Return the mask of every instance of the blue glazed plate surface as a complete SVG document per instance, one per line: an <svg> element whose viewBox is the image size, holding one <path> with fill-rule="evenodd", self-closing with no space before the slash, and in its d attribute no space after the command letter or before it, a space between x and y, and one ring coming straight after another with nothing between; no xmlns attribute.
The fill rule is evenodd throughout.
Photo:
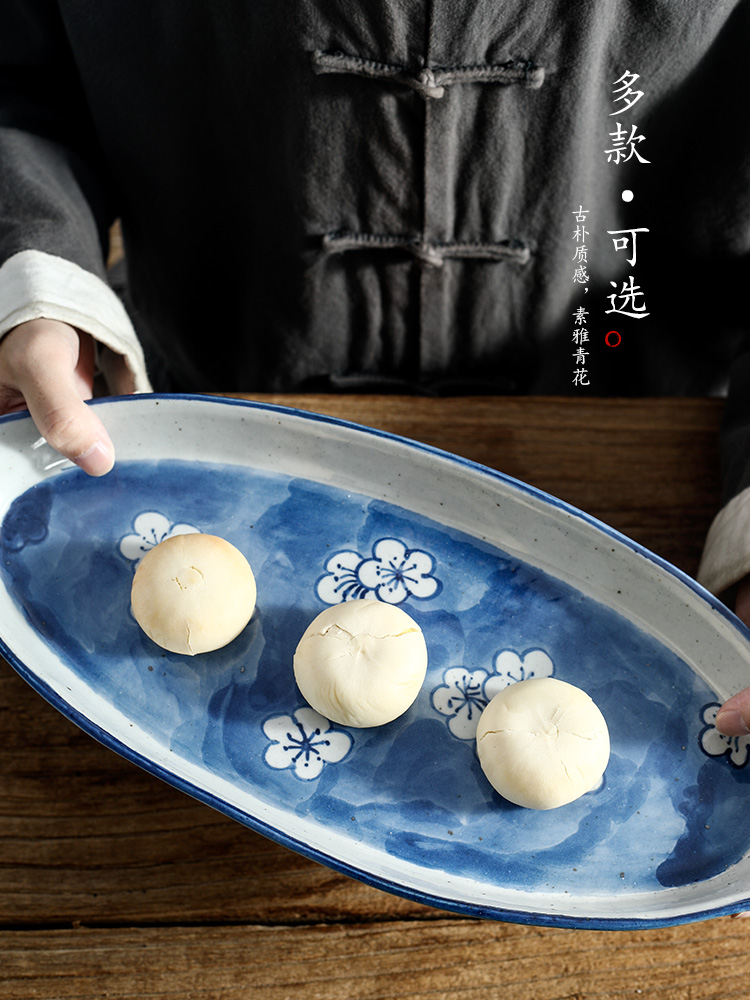
<svg viewBox="0 0 750 1000"><path fill-rule="evenodd" d="M750 748L748 741L724 739L712 724L720 700L747 683L748 633L736 619L690 579L617 533L534 489L454 457L381 433L282 408L203 398L146 396L97 403L118 448L118 467L102 480L91 480L40 446L28 417L0 421L1 625L3 654L34 687L85 730L153 773L287 846L383 889L460 912L522 922L609 928L676 923L746 909L750 892ZM473 738L479 712L496 691L527 676L554 676L584 688L598 704L609 724L613 753L602 786L568 806L542 813L511 806L491 790L478 765ZM309 621L326 606L360 596L401 605L423 628L431 661L422 693L405 716L382 728L360 731L333 724L306 707L292 679L292 652ZM259 605L246 631L224 650L192 658L164 652L141 632L128 609L132 574L143 553L163 538L187 530L223 535L246 554L257 576Z"/></svg>

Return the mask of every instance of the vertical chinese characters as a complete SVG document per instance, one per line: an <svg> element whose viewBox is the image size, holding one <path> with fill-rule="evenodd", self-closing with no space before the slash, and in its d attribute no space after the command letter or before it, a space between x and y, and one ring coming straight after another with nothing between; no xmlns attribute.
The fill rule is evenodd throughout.
<svg viewBox="0 0 750 1000"><path fill-rule="evenodd" d="M588 257L588 248L585 241L589 233L584 224L588 211L579 205L579 209L573 212L577 224L572 237L576 242L575 252L572 259L575 265L573 276L573 282L584 285L588 284L589 278L587 271Z"/></svg>
<svg viewBox="0 0 750 1000"><path fill-rule="evenodd" d="M629 133L620 121L615 121L615 131L609 133L613 148L606 150L607 161L617 164L630 160L634 155L642 164L651 162L642 156L637 147L638 143L644 141L645 137L639 133L637 124L631 124ZM635 91L631 88L639 78L639 75L626 70L620 78L614 82L613 92L614 96L612 104L623 104L610 113L610 117L623 114L631 109L643 95L643 91Z"/></svg>
<svg viewBox="0 0 750 1000"><path fill-rule="evenodd" d="M651 163L639 152L638 145L646 139L639 131L636 124L623 125L619 118L623 116L644 96L644 91L633 89L640 77L627 69L614 83L612 103L616 106L609 117L618 116L615 131L608 133L612 141L611 148L605 150L607 161L616 167L634 158L641 164ZM605 310L605 315L615 314L632 319L643 319L649 315L645 301L645 294L631 272L626 280L622 280L619 290L617 282L609 281L615 291L607 296L611 308ZM631 269L635 269L637 258L637 234L648 234L650 229L643 227L629 229L609 230L615 253L624 252L628 254L627 261ZM609 340L605 341L609 347L622 341L618 332L616 342ZM623 192L623 200L632 200L632 192Z"/></svg>
<svg viewBox="0 0 750 1000"><path fill-rule="evenodd" d="M584 294L588 292L588 248L586 242L589 233L585 226L586 220L589 210L580 205L578 209L573 212L576 224L572 237L575 242L575 252L572 259L574 264L573 277L573 282L584 286ZM586 367L586 358L589 352L581 345L588 340L588 333L586 329L575 329L572 340L577 347L573 354L574 362L573 384L583 386L589 385L588 371ZM576 328L582 327L589 312L580 306L574 314Z"/></svg>
<svg viewBox="0 0 750 1000"><path fill-rule="evenodd" d="M586 319L589 311L582 307L578 307L574 313L574 328L572 340L576 348L573 354L575 367L573 381L574 385L588 386L590 383L586 366L586 359L589 352L583 345L588 343L589 335L586 326Z"/></svg>

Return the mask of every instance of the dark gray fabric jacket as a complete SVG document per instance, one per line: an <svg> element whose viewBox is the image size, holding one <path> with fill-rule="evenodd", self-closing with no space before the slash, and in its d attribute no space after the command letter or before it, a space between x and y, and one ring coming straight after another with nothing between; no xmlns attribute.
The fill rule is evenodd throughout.
<svg viewBox="0 0 750 1000"><path fill-rule="evenodd" d="M151 361L155 387L176 390L276 390L369 387L518 393L703 394L722 390L732 358L746 349L750 191L750 133L745 102L750 16L748 0L371 0L4 0L0 8L0 262L30 247L66 258L103 277L108 225L121 216L129 266L129 303ZM727 456L727 495L745 485L747 376L733 405ZM632 276L643 319L606 311L628 303L618 293ZM574 312L586 308L587 354L575 361ZM638 228L636 261L610 234ZM615 84L629 74L640 97L630 108ZM576 238L579 206L587 212ZM583 261L586 281L573 279Z"/></svg>

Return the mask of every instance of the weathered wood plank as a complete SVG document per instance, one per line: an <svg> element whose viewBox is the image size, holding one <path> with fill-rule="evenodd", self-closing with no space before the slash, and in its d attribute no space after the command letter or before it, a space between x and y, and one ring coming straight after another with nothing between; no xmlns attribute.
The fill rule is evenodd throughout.
<svg viewBox="0 0 750 1000"><path fill-rule="evenodd" d="M272 1000L303 996L308 1000L452 1000L488 997L515 1000L620 1000L627 995L643 1000L723 1000L746 995L750 921L725 919L679 928L624 933L541 929L457 919L436 921L301 927L212 927L6 932L0 939L0 1000L89 1000L105 996L111 1000L141 1000L152 997L186 1000L230 1000L249 996Z"/></svg>

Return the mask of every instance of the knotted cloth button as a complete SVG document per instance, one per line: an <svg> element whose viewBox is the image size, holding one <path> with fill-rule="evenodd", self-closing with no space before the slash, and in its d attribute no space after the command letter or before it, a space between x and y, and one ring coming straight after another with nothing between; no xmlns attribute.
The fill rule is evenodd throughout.
<svg viewBox="0 0 750 1000"><path fill-rule="evenodd" d="M425 97L440 99L444 96L445 88L439 85L434 72L431 68L424 67L418 75L417 80L420 94Z"/></svg>
<svg viewBox="0 0 750 1000"><path fill-rule="evenodd" d="M311 53L313 71L317 74L338 73L347 73L375 80L386 81L410 88L425 100L443 98L446 85L461 84L497 84L505 86L516 85L537 90L544 82L545 70L528 59L512 59L500 64L484 64L435 67L423 67L418 73L403 64L387 63L341 52L328 52L317 50Z"/></svg>

